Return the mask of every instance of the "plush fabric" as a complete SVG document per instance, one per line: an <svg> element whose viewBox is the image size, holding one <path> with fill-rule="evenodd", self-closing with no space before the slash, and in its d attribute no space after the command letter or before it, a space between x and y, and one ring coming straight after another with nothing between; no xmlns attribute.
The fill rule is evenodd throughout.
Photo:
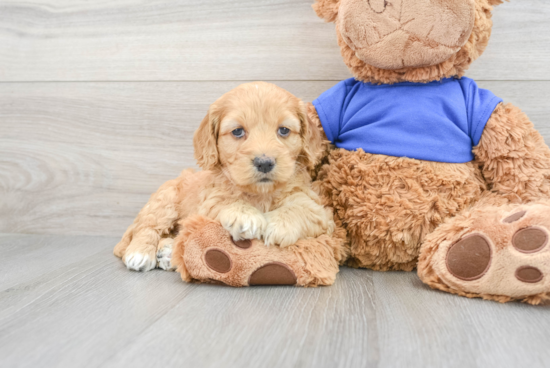
<svg viewBox="0 0 550 368"><path fill-rule="evenodd" d="M285 248L265 246L262 241L252 240L251 245L246 248L241 248L235 245L227 231L217 222L202 216L192 216L180 221L180 228L184 230L175 238L172 260L172 264L181 275L182 279L187 282L221 283L236 287L250 286L249 282L253 273L266 265L273 264L284 265L290 269L296 278L295 285L306 287L328 286L333 284L339 270L339 266L347 257L348 248L344 247L345 231L339 227L332 236L324 235L319 237L300 240L295 244ZM221 251L229 260L229 270L222 272L216 271L205 262L205 256L209 250Z"/></svg>
<svg viewBox="0 0 550 368"><path fill-rule="evenodd" d="M362 59L346 41L344 34L341 32L342 26L338 17L340 7L342 4L341 0L317 0L313 7L319 16L327 21L336 22L336 29L338 42L344 61L356 79L364 81L389 84L405 81L414 82L428 82L456 76L462 76L471 64L475 60L482 54L488 43L491 34L492 24L492 6L500 4L502 0L456 0L456 2L474 2L475 10L475 15L473 27L469 37L465 44L455 53L445 60L431 65L416 67L412 66L395 69L384 69L371 64ZM400 1L387 0L388 3L399 5ZM414 6L416 0L402 0Z"/></svg>
<svg viewBox="0 0 550 368"><path fill-rule="evenodd" d="M326 136L336 147L351 150L362 148L364 152L432 161L452 163L463 163L475 160L471 149L478 144L486 124L495 108L502 100L487 90L480 89L474 81L468 78L457 79L451 78L424 84L407 82L391 85L376 85L360 82L352 78L341 82L326 92L313 102L322 123Z"/></svg>
<svg viewBox="0 0 550 368"><path fill-rule="evenodd" d="M475 9L473 1L448 1L414 0L387 1L382 0L342 0L338 13L337 22L343 38L348 46L367 64L383 69L417 68L440 63L448 59L466 43L473 29L475 16Z"/></svg>
<svg viewBox="0 0 550 368"><path fill-rule="evenodd" d="M317 175L317 182L326 204L334 208L336 220L343 224L348 233L351 258L347 262L354 267L362 267L385 271L390 270L401 270L410 271L415 268L422 243L427 235L448 218L456 215L476 203L486 187L480 172L474 162L463 164L450 164L417 160L365 153L361 149L355 152L341 149L331 151L326 164L321 167Z"/></svg>
<svg viewBox="0 0 550 368"><path fill-rule="evenodd" d="M348 265L384 271L417 269L421 280L432 288L468 297L478 297L503 302L517 300L537 305L550 297L550 150L525 114L518 108L494 98L488 92L471 90L461 102L443 88L446 78L454 78L460 86L468 85L475 89L475 82L463 77L465 71L483 52L491 35L493 6L501 4L501 0L459 0L437 1L411 0L317 0L314 9L321 18L334 23L344 61L357 81L345 81L308 107L309 120L322 123L326 137L336 145L326 146L325 156L312 172L324 204L333 208L336 222L347 230ZM445 119L471 139L468 156L474 160L467 162L457 153L447 162L432 162L433 156L417 154L415 159L401 156L423 145L430 151L452 152L457 135L450 132L438 135ZM437 86L432 94L409 93L410 101L404 102L397 96L403 88L422 88L409 83L425 83L426 87ZM412 129L436 139L433 145L400 139ZM371 128L371 124L388 124L392 127L384 137ZM476 121L484 123L485 129L476 129ZM478 103L468 97L482 95ZM426 123L432 131L422 130Z"/></svg>
<svg viewBox="0 0 550 368"><path fill-rule="evenodd" d="M514 235L520 230L535 226L546 233L550 226L550 201L524 204L486 205L493 201L500 202L499 199L488 197L470 210L463 213L449 221L428 236L423 246L418 267L418 273L422 280L433 288L469 297L481 297L485 299L505 302L513 300L523 300L532 304L537 304L549 298L550 278L546 275L550 267L550 253L546 243L540 251L532 253L524 253L517 250L513 244ZM451 274L446 264L447 254L451 246L464 238L466 234L482 234L487 240L493 253L487 272L481 278L470 281L463 281ZM515 276L518 269L525 266L534 267L543 271L545 277L539 282L531 283L522 281ZM503 221L506 217L522 211L527 212L520 220L509 223Z"/></svg>

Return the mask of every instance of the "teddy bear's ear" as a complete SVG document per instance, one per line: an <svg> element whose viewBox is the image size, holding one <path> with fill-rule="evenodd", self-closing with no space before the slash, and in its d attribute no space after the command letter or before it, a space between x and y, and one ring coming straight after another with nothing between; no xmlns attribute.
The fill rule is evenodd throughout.
<svg viewBox="0 0 550 368"><path fill-rule="evenodd" d="M316 3L312 5L313 8L319 17L323 19L327 22L334 22L338 14L339 4L340 6L340 0L316 0ZM498 1L496 0L489 0L492 1Z"/></svg>

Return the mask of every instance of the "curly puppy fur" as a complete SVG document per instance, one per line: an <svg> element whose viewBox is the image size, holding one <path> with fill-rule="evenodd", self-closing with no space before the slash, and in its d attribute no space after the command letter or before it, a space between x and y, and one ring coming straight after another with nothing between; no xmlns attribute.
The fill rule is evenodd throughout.
<svg viewBox="0 0 550 368"><path fill-rule="evenodd" d="M348 230L349 266L365 267L377 270L411 270L417 267L420 278L433 288L470 297L480 297L502 302L516 299L535 304L547 298L549 294L541 292L522 295L517 289L513 295L494 292L468 291L466 284L452 285L438 276L435 270L434 256L441 244L454 241L475 228L474 224L485 224L487 231L496 229L488 220L480 219L484 212L496 217L519 206L533 206L532 219L542 219L550 193L550 150L527 117L517 107L502 104L497 107L489 121L478 146L474 148L475 161L464 164L438 163L366 153L361 150L354 152L338 149L323 141L324 156L313 172L314 186L318 188L325 204L333 207L336 222ZM334 22L338 41L344 61L356 79L376 84L392 84L402 82L418 82L425 83L451 77L462 77L468 68L484 51L491 35L493 6L501 4L502 0L462 0L429 3L442 10L441 17L453 17L452 7L467 5L474 9L471 32L460 48L446 60L422 66L423 54L417 56L418 65L400 68L379 68L366 60L377 54L379 63L388 63L387 55L406 55L416 43L424 43L426 55L444 43L435 41L430 32L420 37L419 32L425 30L422 24L415 24L412 30L406 28L405 13L398 14L396 6L425 17L428 2L421 0L371 0L367 2L355 0L317 0L313 8L324 21ZM402 31L408 32L410 42L402 49L376 48L383 38ZM308 105L309 119L320 126L318 115L313 105ZM367 24L358 12L368 13L371 24ZM453 22L441 22L456 27L450 34L461 28ZM363 49L367 49L372 53L365 56Z"/></svg>
<svg viewBox="0 0 550 368"><path fill-rule="evenodd" d="M323 148L322 136L317 126L308 119L305 104L285 90L269 83L257 82L242 85L223 96L211 106L194 137L195 155L199 165L205 170L197 173L186 169L179 177L164 184L151 198L128 229L113 252L123 259L128 268L142 271L154 268L156 251L161 238L175 238L177 222L191 215L197 214L220 222L235 240L248 239L263 239L266 245L290 246L299 240L332 233L335 227L330 209L324 208L318 195L312 188L309 171L313 170Z"/></svg>

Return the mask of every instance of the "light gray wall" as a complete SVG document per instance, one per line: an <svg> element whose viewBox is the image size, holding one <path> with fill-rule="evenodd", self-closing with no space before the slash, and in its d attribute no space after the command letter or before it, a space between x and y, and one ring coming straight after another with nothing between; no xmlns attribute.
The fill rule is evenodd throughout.
<svg viewBox="0 0 550 368"><path fill-rule="evenodd" d="M193 165L192 135L211 103L225 92L245 81L256 80L273 81L309 102L339 81L351 76L341 59L332 24L324 24L309 7L313 0L161 0L145 2L134 0L106 1L43 0L17 1L0 0L0 232L31 233L120 235L153 191L165 181L178 175L181 169ZM484 56L475 63L468 75L506 100L523 108L550 143L550 26L550 0L516 0L500 6L495 12L493 38Z"/></svg>

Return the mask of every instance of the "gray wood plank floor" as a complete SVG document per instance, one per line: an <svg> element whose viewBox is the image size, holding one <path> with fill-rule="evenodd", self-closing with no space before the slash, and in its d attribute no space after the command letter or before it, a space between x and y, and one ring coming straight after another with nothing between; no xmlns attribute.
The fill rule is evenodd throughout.
<svg viewBox="0 0 550 368"><path fill-rule="evenodd" d="M109 237L17 235L0 234L0 335L0 367L366 367L547 367L550 360L550 329L549 306L532 306L516 303L504 304L463 298L431 290L421 283L415 273L396 272L384 273L343 268L334 287L304 289L289 287L261 287L237 289L220 286L184 284L177 274L157 270L147 273L129 272L110 251L118 239Z"/></svg>

